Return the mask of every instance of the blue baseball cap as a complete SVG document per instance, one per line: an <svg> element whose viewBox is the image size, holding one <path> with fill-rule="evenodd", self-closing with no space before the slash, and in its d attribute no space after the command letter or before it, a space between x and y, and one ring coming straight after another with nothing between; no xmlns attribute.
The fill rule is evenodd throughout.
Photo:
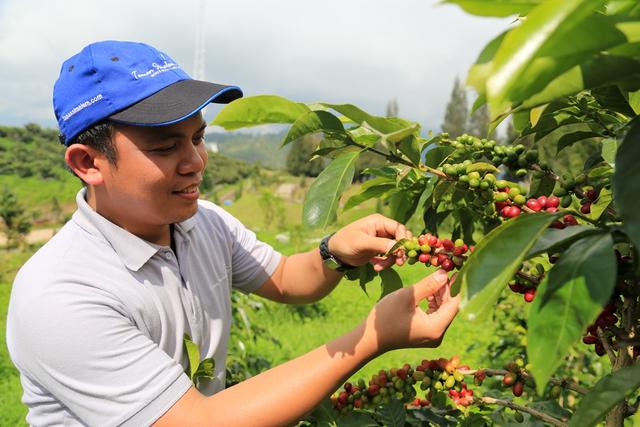
<svg viewBox="0 0 640 427"><path fill-rule="evenodd" d="M76 136L100 121L107 119L120 123L139 126L161 126L179 122L198 112L211 102L228 103L244 95L239 87L194 80L169 56L146 44L126 41L103 41L88 45L80 52L63 63L59 77L54 86L53 95L54 110L65 145L70 145Z"/></svg>

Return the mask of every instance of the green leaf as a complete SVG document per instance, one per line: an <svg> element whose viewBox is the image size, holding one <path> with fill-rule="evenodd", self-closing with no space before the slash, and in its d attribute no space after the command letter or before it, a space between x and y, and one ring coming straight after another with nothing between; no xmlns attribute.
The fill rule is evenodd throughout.
<svg viewBox="0 0 640 427"><path fill-rule="evenodd" d="M191 339L189 335L185 333L183 339L184 348L186 352L188 357L189 363L188 371L186 372L189 378L193 380L195 374L200 364L200 354L198 346Z"/></svg>
<svg viewBox="0 0 640 427"><path fill-rule="evenodd" d="M303 205L303 224L308 227L313 228L324 228L335 220L340 198L343 193L352 182L355 172L355 165L360 153L359 151L351 151L343 154L334 159L318 176L310 187Z"/></svg>
<svg viewBox="0 0 640 427"><path fill-rule="evenodd" d="M396 399L392 399L390 403L386 404L380 409L376 411L379 416L379 420L381 424L386 427L405 427L406 416L406 412L402 401Z"/></svg>
<svg viewBox="0 0 640 427"><path fill-rule="evenodd" d="M550 377L560 365L569 350L580 338L589 324L593 322L609 299L615 285L616 273L616 261L613 250L613 239L609 233L605 232L584 237L571 245L566 251L561 254L560 259L549 272L539 287L537 295L530 310L528 321L527 353L531 364L531 371L535 379L538 393L542 393Z"/></svg>
<svg viewBox="0 0 640 427"><path fill-rule="evenodd" d="M388 257L389 256L402 247L407 240L408 239L403 238L399 240L384 254L384 257Z"/></svg>
<svg viewBox="0 0 640 427"><path fill-rule="evenodd" d="M220 126L227 130L234 130L242 128L266 124L289 123L293 123L301 116L310 111L306 105L290 101L282 97L269 95L261 95L238 99L227 105L220 111L211 124Z"/></svg>
<svg viewBox="0 0 640 427"><path fill-rule="evenodd" d="M606 138L601 141L602 147L601 154L603 159L612 166L616 165L615 164L615 158L618 146L618 140L611 138Z"/></svg>
<svg viewBox="0 0 640 427"><path fill-rule="evenodd" d="M565 96L574 94L586 89L588 89L637 76L640 72L638 68L640 63L636 59L619 56L609 55L597 55L587 61L573 67L561 74L557 76L542 90L537 92L527 99L523 101L521 108L529 108L550 102L552 100Z"/></svg>
<svg viewBox="0 0 640 427"><path fill-rule="evenodd" d="M438 146L430 150L425 153L425 165L432 168L436 168L455 150L449 146Z"/></svg>
<svg viewBox="0 0 640 427"><path fill-rule="evenodd" d="M613 201L613 194L608 188L604 187L601 190L597 200L593 203L591 207L590 218L591 218L597 221L600 217Z"/></svg>
<svg viewBox="0 0 640 427"><path fill-rule="evenodd" d="M631 240L637 247L640 247L640 199L637 194L640 194L640 168L638 168L638 159L640 159L640 119L637 118L631 122L631 127L619 149L616 156L616 166L613 178L613 193L619 213L623 220L623 227Z"/></svg>
<svg viewBox="0 0 640 427"><path fill-rule="evenodd" d="M396 271L391 268L387 268L379 272L381 280L381 285L382 289L380 299L389 294L403 287L402 279Z"/></svg>
<svg viewBox="0 0 640 427"><path fill-rule="evenodd" d="M323 111L309 111L298 118L292 125L282 143L282 147L306 135L321 132L333 139L345 139L347 135L341 122L333 114Z"/></svg>
<svg viewBox="0 0 640 427"><path fill-rule="evenodd" d="M628 98L630 107L632 108L636 115L640 114L640 90L636 90L638 91L630 92L628 94Z"/></svg>
<svg viewBox="0 0 640 427"><path fill-rule="evenodd" d="M420 163L421 157L420 143L417 137L413 135L410 135L399 142L398 148L414 165L418 165Z"/></svg>
<svg viewBox="0 0 640 427"><path fill-rule="evenodd" d="M561 229L549 228L537 239L534 245L529 251L526 256L526 260L543 253L554 253L589 234L598 233L599 229L586 225L576 225Z"/></svg>
<svg viewBox="0 0 640 427"><path fill-rule="evenodd" d="M201 361L195 373L193 373L192 380L196 388L200 390L202 379L211 379L215 378L215 362L213 358L209 357Z"/></svg>
<svg viewBox="0 0 640 427"><path fill-rule="evenodd" d="M529 191L529 195L535 197L551 194L555 186L556 182L550 175L546 174L540 177L532 177L531 183Z"/></svg>
<svg viewBox="0 0 640 427"><path fill-rule="evenodd" d="M406 138L419 132L421 127L416 123L412 123L411 125L399 130L390 133L385 136L387 141L392 143L396 143Z"/></svg>
<svg viewBox="0 0 640 427"><path fill-rule="evenodd" d="M495 307L496 300L520 265L525 256L538 238L553 220L557 218L558 214L537 213L521 216L506 222L494 229L481 240L474 252L465 263L458 276L452 288L452 294L456 295L462 289L462 317L469 320L476 320L487 317Z"/></svg>
<svg viewBox="0 0 640 427"><path fill-rule="evenodd" d="M588 427L597 425L614 406L620 402L628 395L640 387L640 365L636 365L624 368L608 375L600 379L587 395L583 397L578 408L570 420L569 427Z"/></svg>
<svg viewBox="0 0 640 427"><path fill-rule="evenodd" d="M543 0L495 0L491 1L483 0L443 0L442 3L446 3L455 4L459 6L466 12L473 15L496 17L507 17L513 15L525 15L531 10L539 4Z"/></svg>
<svg viewBox="0 0 640 427"><path fill-rule="evenodd" d="M560 67L553 63L551 67L556 74L558 69L563 71L580 62L583 56L574 54L573 58L565 56L582 41L589 43L598 41L591 37L584 40L576 38L570 31L602 5L601 0L565 0L563 1L546 1L529 13L526 20L518 27L508 33L501 45L493 60L491 76L487 81L487 95L492 117L496 117L508 109L511 100L519 101L512 96L513 90L518 90L520 99L527 99L534 91L523 90L527 85L532 86L532 82L541 84L540 79L528 80L522 77L527 73L540 73L542 69L532 66L535 59L544 46L549 51L549 41L560 40L555 53L549 52L549 55L558 56L557 60L551 56L548 60L565 61ZM601 45L597 49L588 51L588 55L603 50ZM544 76L549 79L555 76Z"/></svg>
<svg viewBox="0 0 640 427"><path fill-rule="evenodd" d="M416 210L421 193L413 191L399 190L389 196L390 217L401 223L407 223Z"/></svg>
<svg viewBox="0 0 640 427"><path fill-rule="evenodd" d="M366 289L366 285L374 279L377 275L374 269L372 264L368 263L357 267L357 268L346 271L345 276L348 280L353 281L358 280L360 286L364 293L368 295L368 293Z"/></svg>
<svg viewBox="0 0 640 427"><path fill-rule="evenodd" d="M377 116L372 116L359 108L350 104L335 104L323 103L321 104L340 113L347 117L356 124L363 126L367 125L372 128L384 134L388 134L405 129L415 125L415 123L405 120L397 118L389 118Z"/></svg>
<svg viewBox="0 0 640 427"><path fill-rule="evenodd" d="M575 132L569 133L563 135L558 139L557 144L557 152L559 152L565 148L569 147L578 141L582 141L586 139L597 138L601 138L600 134L590 131L579 131Z"/></svg>
<svg viewBox="0 0 640 427"><path fill-rule="evenodd" d="M396 183L385 183L379 185L373 186L365 189L361 192L349 198L343 209L345 211L357 206L367 200L374 198L378 198L383 196L387 193L391 191L396 189Z"/></svg>

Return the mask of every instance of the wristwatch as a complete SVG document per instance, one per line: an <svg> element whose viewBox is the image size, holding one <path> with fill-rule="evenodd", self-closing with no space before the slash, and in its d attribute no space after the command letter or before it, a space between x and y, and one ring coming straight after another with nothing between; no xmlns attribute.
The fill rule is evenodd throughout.
<svg viewBox="0 0 640 427"><path fill-rule="evenodd" d="M329 251L328 245L329 239L336 233L331 233L331 234L323 238L321 242L319 247L322 260L324 265L333 270L337 271L342 272L354 269L356 267L342 262L338 259Z"/></svg>

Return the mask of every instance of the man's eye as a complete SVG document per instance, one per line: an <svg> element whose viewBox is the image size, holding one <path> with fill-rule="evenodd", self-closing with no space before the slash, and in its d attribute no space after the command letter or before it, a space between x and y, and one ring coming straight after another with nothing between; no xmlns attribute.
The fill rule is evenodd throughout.
<svg viewBox="0 0 640 427"><path fill-rule="evenodd" d="M198 145L204 142L205 140L205 136L203 135L199 136L194 137L193 141L195 145Z"/></svg>
<svg viewBox="0 0 640 427"><path fill-rule="evenodd" d="M151 152L161 154L165 154L169 153L174 150L176 146L174 145L171 146L158 148L151 150Z"/></svg>

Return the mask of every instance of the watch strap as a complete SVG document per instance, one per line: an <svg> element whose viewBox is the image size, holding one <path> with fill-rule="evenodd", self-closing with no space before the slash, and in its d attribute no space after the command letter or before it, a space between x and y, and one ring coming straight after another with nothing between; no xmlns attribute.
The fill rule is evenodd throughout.
<svg viewBox="0 0 640 427"><path fill-rule="evenodd" d="M320 253L322 259L324 264L329 268L337 271L342 272L354 269L356 267L344 263L337 258L329 251L328 245L329 239L336 233L332 233L322 239L319 247Z"/></svg>

